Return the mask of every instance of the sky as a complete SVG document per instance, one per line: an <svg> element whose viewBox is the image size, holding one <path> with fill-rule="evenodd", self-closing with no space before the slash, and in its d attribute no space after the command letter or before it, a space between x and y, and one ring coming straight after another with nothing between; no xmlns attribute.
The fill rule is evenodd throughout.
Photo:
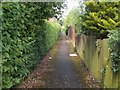
<svg viewBox="0 0 120 90"><path fill-rule="evenodd" d="M67 14L68 15L69 12L75 7L79 6L79 5L78 1L80 0L67 0L67 8L66 8L64 13L63 16L64 18Z"/></svg>

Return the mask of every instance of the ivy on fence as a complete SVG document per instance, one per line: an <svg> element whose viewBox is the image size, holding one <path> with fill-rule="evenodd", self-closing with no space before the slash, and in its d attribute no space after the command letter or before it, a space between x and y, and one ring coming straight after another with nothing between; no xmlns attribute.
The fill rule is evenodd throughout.
<svg viewBox="0 0 120 90"><path fill-rule="evenodd" d="M119 70L118 64L120 61L120 30L116 31L108 31L110 32L108 36L109 38L110 54L112 61L112 69L114 73L118 72Z"/></svg>

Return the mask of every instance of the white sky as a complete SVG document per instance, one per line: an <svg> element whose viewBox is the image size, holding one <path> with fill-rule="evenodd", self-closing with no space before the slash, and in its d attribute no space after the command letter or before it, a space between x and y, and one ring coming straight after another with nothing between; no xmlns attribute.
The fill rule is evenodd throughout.
<svg viewBox="0 0 120 90"><path fill-rule="evenodd" d="M67 9L66 7L65 11L63 15L64 17L75 7L79 6L79 5L78 1L81 1L79 0L67 0Z"/></svg>

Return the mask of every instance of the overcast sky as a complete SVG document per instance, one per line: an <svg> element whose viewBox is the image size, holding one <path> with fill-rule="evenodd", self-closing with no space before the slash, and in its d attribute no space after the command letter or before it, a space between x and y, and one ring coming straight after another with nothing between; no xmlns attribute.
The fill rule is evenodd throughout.
<svg viewBox="0 0 120 90"><path fill-rule="evenodd" d="M67 9L66 7L65 11L63 15L65 16L75 7L79 6L79 5L78 1L81 1L79 0L67 0Z"/></svg>

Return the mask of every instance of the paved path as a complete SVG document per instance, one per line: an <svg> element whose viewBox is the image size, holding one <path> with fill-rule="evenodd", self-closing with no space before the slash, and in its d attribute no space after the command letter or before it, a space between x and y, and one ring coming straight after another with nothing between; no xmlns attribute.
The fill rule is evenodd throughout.
<svg viewBox="0 0 120 90"><path fill-rule="evenodd" d="M95 87L99 87L98 86L95 81L95 84L94 82L90 75L84 70L83 69L85 68L83 63L78 61L79 60L78 57L69 57L70 52L72 52L72 48L69 44L66 39L65 33L63 31L61 34L61 40L58 41L56 45L52 48L46 57L41 61L40 62L34 70L27 76L23 82L19 84L16 88L49 88L82 88L91 87L91 86L95 88ZM51 59L48 57L52 57L52 60L48 60Z"/></svg>
<svg viewBox="0 0 120 90"><path fill-rule="evenodd" d="M69 46L67 42L66 41L65 34L64 32L60 33L62 34L62 39L60 43L60 45L57 52L56 53L53 59L55 59L55 63L54 66L55 70L50 74L50 80L51 84L50 82L50 87L55 88L79 88L81 87L80 82L77 76L75 75L77 75L74 70L73 67L72 63L69 56Z"/></svg>

